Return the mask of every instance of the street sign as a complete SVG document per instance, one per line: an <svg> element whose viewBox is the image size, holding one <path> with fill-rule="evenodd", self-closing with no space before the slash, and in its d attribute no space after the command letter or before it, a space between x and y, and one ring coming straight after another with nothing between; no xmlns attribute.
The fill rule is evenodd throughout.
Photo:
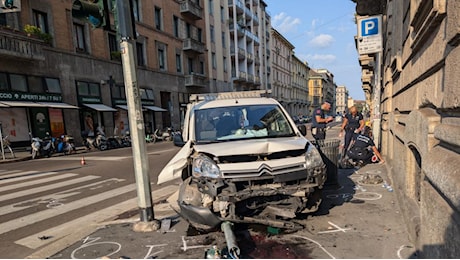
<svg viewBox="0 0 460 260"><path fill-rule="evenodd" d="M382 42L382 15L377 15L379 16L374 16L362 18L358 18L358 52L360 55L365 54L370 54L374 53L381 52L383 48L382 47L383 43Z"/></svg>

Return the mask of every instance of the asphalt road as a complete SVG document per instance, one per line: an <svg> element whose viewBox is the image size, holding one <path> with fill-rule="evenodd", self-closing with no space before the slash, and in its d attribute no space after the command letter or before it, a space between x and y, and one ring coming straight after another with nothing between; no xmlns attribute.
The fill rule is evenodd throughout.
<svg viewBox="0 0 460 260"><path fill-rule="evenodd" d="M0 257L5 258L16 258L91 259L104 257L116 258L204 258L206 253L214 246L224 254L226 243L225 236L221 230L205 234L197 233L169 207L166 198L176 190L177 183L168 183L161 186L155 185L156 177L163 167L179 149L167 142L148 145L155 218L162 222L162 229L152 232L134 232L132 226L139 221L132 161L130 148L126 148L32 161L4 164L0 167ZM237 243L241 251L241 258L386 258L415 258L395 193L382 187L381 180L387 180L385 165L368 165L360 169L339 169L337 173L338 185L326 187L323 192L323 202L318 213L303 216L298 222L304 226L303 230L291 233L265 226L234 225L233 228ZM327 134L330 139L338 136L338 127L332 127ZM87 165L79 165L83 155Z"/></svg>
<svg viewBox="0 0 460 260"><path fill-rule="evenodd" d="M0 168L0 257L5 258L24 258L40 248L54 243L78 230L88 229L88 232L93 232L99 223L138 208L132 153L131 148L122 148L102 152L94 151L67 156L61 156L3 164ZM154 194L158 199L172 193L177 185L171 184L160 186L156 185L157 176L161 169L178 150L171 142L147 144L148 157L150 166L149 174ZM81 158L85 159L86 165L81 165Z"/></svg>

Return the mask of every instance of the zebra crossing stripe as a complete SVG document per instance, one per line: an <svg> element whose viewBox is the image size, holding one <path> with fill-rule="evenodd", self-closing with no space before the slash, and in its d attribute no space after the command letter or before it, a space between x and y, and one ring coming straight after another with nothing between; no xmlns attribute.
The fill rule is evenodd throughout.
<svg viewBox="0 0 460 260"><path fill-rule="evenodd" d="M2 196L0 196L0 201L4 201L9 199L22 197L23 196L32 194L53 189L88 181L100 178L100 176L89 175L79 178L53 184L32 189L25 190L18 192ZM74 195L79 193L67 193L78 188L83 188L84 187L79 187L69 190L65 193L61 195L54 194L43 196L39 198L35 198L25 201L18 202L13 205L9 205L0 207L0 216L6 214L25 209L25 208L32 207L43 201L47 199L60 199ZM23 207L19 205L27 205ZM95 185L94 184L89 185Z"/></svg>
<svg viewBox="0 0 460 260"><path fill-rule="evenodd" d="M125 159L132 158L132 156L84 156L85 160L88 161L117 161ZM81 157L59 157L59 161L65 161L63 160L72 161L80 161L81 159ZM40 159L43 160L58 160L55 158L43 158L45 159Z"/></svg>
<svg viewBox="0 0 460 260"><path fill-rule="evenodd" d="M78 174L69 173L65 173L67 174L62 174L57 176L46 178L36 180L32 181L19 183L14 185L5 186L0 188L0 192L22 188L38 184L40 184L53 181L68 178L74 176ZM1 181L0 184L2 183Z"/></svg>
<svg viewBox="0 0 460 260"><path fill-rule="evenodd" d="M16 241L14 243L25 246L32 249L36 249L45 245L69 236L73 234L76 229L77 231L80 227L91 226L95 229L97 224L114 217L136 207L137 198L133 198L120 203L79 218L52 228L29 236ZM177 190L177 186L171 185L154 191L152 193L152 200L155 202L168 197ZM50 238L46 240L41 240L36 238L45 235ZM44 255L37 258L44 258L49 257L49 255ZM34 259L37 256L34 252ZM75 240L81 239L79 237Z"/></svg>
<svg viewBox="0 0 460 260"><path fill-rule="evenodd" d="M0 196L0 201L3 201L33 194L49 190L63 187L77 183L97 179L102 177L99 176L89 175L84 177L83 177L66 181L60 182L39 187L30 189L25 189L20 191L7 194ZM75 174L71 174L71 176L77 175ZM50 179L52 178L47 178Z"/></svg>
<svg viewBox="0 0 460 260"><path fill-rule="evenodd" d="M12 182L23 181L29 179L46 176L58 174L60 172L42 172L42 173L35 171L26 171L24 172L18 173L4 176L0 176L0 184L4 184Z"/></svg>
<svg viewBox="0 0 460 260"><path fill-rule="evenodd" d="M21 171L19 170L0 170L0 177L3 177L4 174L9 174Z"/></svg>
<svg viewBox="0 0 460 260"><path fill-rule="evenodd" d="M137 188L135 184L131 184L124 186L103 193L94 195L86 198L74 201L68 204L65 204L61 206L50 209L45 210L16 219L11 220L0 224L0 235L16 229L31 225L40 221L66 213L86 206L92 204L112 198L119 195L133 191Z"/></svg>

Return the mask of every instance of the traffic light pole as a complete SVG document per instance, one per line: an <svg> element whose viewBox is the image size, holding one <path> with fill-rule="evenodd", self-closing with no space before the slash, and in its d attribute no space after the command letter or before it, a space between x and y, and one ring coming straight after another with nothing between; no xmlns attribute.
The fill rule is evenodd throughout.
<svg viewBox="0 0 460 260"><path fill-rule="evenodd" d="M131 26L134 21L130 19L132 10L129 5L129 1L117 0L118 33L120 33L120 46L126 95L128 108L128 113L130 129L130 133L132 140L132 150L137 189L139 209L140 211L140 222L134 225L134 230L144 232L158 230L160 225L159 221L154 219L154 214L152 202L151 189L149 175L149 165L146 152L145 133L143 117L141 106L141 95L137 81L133 47L133 43L134 33Z"/></svg>

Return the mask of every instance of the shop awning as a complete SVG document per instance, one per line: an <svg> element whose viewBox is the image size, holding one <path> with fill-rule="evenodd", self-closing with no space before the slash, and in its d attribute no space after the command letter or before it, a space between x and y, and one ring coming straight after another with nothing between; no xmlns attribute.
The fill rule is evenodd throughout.
<svg viewBox="0 0 460 260"><path fill-rule="evenodd" d="M38 102L38 103L43 105L47 107L53 108L57 108L68 109L66 108L78 109L78 107L76 106L71 105L66 103L56 102Z"/></svg>
<svg viewBox="0 0 460 260"><path fill-rule="evenodd" d="M117 105L115 106L121 109L128 110L128 109L127 105Z"/></svg>
<svg viewBox="0 0 460 260"><path fill-rule="evenodd" d="M83 103L83 105L92 109L103 112L116 112L117 110L111 107L107 106L103 104L91 104Z"/></svg>
<svg viewBox="0 0 460 260"><path fill-rule="evenodd" d="M156 112L165 112L168 110L155 106L142 106L146 109Z"/></svg>
<svg viewBox="0 0 460 260"><path fill-rule="evenodd" d="M47 107L44 105L39 103L28 101L1 101L2 104L10 107Z"/></svg>

